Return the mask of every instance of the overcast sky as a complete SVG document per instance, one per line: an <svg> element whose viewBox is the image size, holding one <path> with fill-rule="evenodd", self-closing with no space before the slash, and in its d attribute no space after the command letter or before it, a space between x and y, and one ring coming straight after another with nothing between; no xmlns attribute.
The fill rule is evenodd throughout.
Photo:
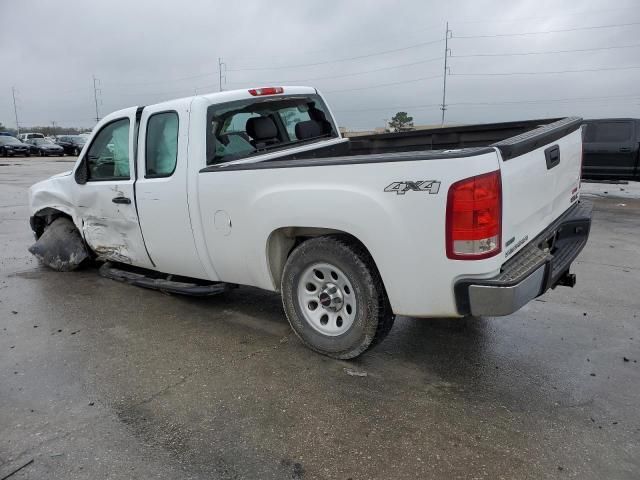
<svg viewBox="0 0 640 480"><path fill-rule="evenodd" d="M100 80L99 116L124 107L156 103L163 100L218 90L218 56L226 63L226 89L274 85L312 85L324 92L341 126L357 129L379 127L398 110L408 111L417 124L439 124L441 112L445 22L450 24L450 75L447 79L447 123L472 123L569 115L588 117L640 116L640 67L640 52L640 2L634 0L618 1L591 0L573 1L549 0L400 1L394 2L342 0L250 1L187 0L168 2L156 0L67 0L60 2L29 0L0 0L0 123L15 127L11 86L16 88L18 116L22 126L57 123L66 126L93 126L95 114L92 74ZM530 53L581 49L587 51L507 56L498 54ZM585 72L543 74L569 70L594 70ZM569 29L573 31L524 35L531 32L545 32Z"/></svg>

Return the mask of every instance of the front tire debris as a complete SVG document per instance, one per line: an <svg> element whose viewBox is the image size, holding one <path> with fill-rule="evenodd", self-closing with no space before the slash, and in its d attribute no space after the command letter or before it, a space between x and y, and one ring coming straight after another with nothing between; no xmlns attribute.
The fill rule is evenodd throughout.
<svg viewBox="0 0 640 480"><path fill-rule="evenodd" d="M68 217L58 217L45 227L44 231L40 237L28 250L43 263L54 270L63 272L76 270L85 260L91 257L83 240L73 222Z"/></svg>

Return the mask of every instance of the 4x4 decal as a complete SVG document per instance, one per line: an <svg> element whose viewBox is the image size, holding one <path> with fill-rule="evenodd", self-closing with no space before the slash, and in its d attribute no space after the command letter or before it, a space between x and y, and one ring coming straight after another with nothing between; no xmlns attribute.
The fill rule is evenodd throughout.
<svg viewBox="0 0 640 480"><path fill-rule="evenodd" d="M393 182L384 189L384 192L388 192L395 193L399 195L404 195L408 191L427 192L431 194L438 194L441 182L432 180L428 180L426 181L413 181Z"/></svg>

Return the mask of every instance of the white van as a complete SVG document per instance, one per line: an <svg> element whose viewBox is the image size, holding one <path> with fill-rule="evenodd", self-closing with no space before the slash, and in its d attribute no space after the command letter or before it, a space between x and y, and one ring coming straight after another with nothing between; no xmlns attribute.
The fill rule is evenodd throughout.
<svg viewBox="0 0 640 480"><path fill-rule="evenodd" d="M44 134L40 133L23 133L19 135L18 134L18 139L24 142L27 140L35 138L40 138L44 139L45 138Z"/></svg>

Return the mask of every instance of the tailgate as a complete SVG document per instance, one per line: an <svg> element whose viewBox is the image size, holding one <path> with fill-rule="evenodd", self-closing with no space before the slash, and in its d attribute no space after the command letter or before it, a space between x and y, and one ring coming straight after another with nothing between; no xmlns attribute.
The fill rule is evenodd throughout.
<svg viewBox="0 0 640 480"><path fill-rule="evenodd" d="M500 152L502 158L500 164L502 183L503 218L502 225L502 246L505 258L509 258L534 238L577 201L580 181L582 150L581 118L571 117L541 127L521 135L504 140L494 145Z"/></svg>

